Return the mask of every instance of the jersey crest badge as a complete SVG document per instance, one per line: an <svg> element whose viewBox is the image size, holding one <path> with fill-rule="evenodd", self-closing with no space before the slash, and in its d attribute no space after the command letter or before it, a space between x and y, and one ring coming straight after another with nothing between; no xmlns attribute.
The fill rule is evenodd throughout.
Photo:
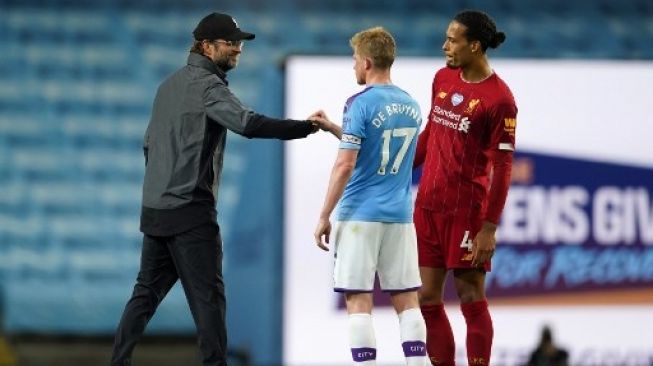
<svg viewBox="0 0 653 366"><path fill-rule="evenodd" d="M458 93L454 93L451 98L451 103L452 101L453 106L457 106L462 102L464 98L463 95L462 95Z"/></svg>

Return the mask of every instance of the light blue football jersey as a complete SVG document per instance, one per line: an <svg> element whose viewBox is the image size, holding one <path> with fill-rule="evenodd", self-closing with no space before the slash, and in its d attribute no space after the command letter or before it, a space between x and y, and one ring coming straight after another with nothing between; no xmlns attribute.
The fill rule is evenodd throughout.
<svg viewBox="0 0 653 366"><path fill-rule="evenodd" d="M396 223L412 223L413 205L411 191L412 165L422 118L418 103L407 93L394 85L379 84L369 86L361 92L349 98L346 103L343 114L343 131L340 149L359 149L354 171L346 187L338 207L337 220L342 221L351 220Z"/></svg>

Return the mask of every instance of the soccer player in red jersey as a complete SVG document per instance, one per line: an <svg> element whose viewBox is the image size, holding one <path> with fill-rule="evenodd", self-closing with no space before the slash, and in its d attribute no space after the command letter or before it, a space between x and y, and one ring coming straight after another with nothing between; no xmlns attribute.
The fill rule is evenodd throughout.
<svg viewBox="0 0 653 366"><path fill-rule="evenodd" d="M463 11L456 15L447 28L445 41L442 48L446 57L446 67L436 72L432 86L432 106L425 130L419 136L414 167L424 166L419 186L414 215L418 241L420 272L423 284L419 292L421 309L427 325L427 349L433 365L454 365L455 348L452 330L443 305L443 290L447 272L452 269L456 289L467 326L467 355L469 365L489 365L493 332L492 323L485 294L485 273L490 270L490 261L496 246L495 233L508 191L514 147L517 109L511 91L490 66L486 54L487 48L497 48L505 39L505 34L497 31L494 21L485 13L478 11Z"/></svg>

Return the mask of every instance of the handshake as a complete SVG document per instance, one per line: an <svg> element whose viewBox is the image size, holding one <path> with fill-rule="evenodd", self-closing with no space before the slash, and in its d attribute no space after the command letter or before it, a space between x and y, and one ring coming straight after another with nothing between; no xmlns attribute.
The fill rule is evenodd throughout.
<svg viewBox="0 0 653 366"><path fill-rule="evenodd" d="M339 139L341 138L342 132L341 127L331 121L323 110L319 110L311 114L307 119L314 125L314 132L317 132L318 129L329 132Z"/></svg>

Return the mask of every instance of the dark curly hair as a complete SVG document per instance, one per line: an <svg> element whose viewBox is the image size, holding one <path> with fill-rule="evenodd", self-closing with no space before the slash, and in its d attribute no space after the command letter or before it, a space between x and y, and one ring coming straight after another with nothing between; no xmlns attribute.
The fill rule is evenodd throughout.
<svg viewBox="0 0 653 366"><path fill-rule="evenodd" d="M467 29L466 34L466 38L473 41L475 40L480 42L484 53L488 47L494 49L506 40L506 34L497 30L496 25L493 19L487 14L481 11L473 10L466 10L457 14L454 18L455 21L464 25Z"/></svg>

